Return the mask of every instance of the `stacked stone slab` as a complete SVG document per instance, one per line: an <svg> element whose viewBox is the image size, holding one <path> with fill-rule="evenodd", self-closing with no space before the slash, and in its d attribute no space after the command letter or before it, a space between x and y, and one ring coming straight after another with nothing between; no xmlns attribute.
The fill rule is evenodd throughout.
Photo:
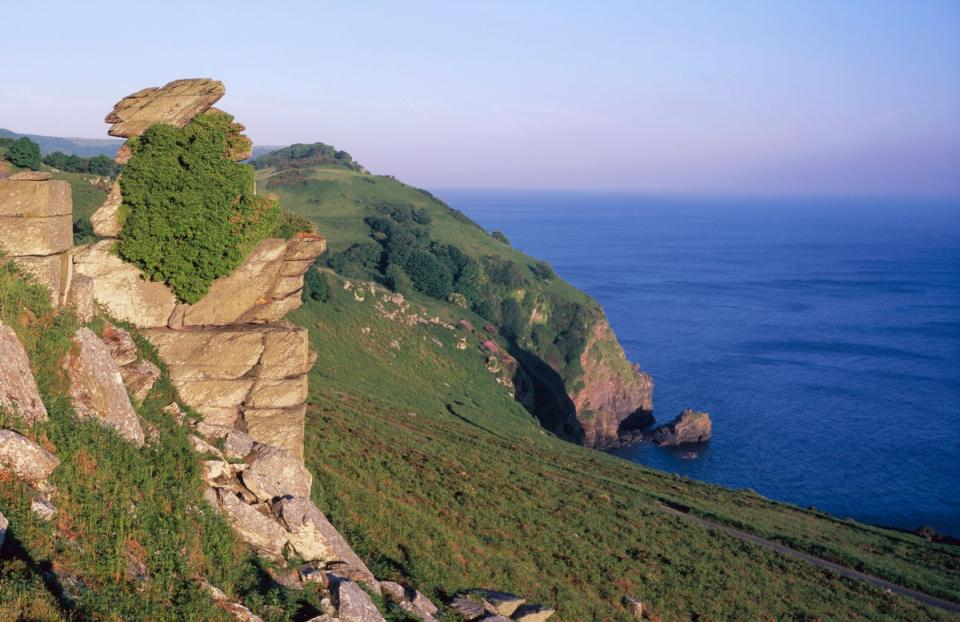
<svg viewBox="0 0 960 622"><path fill-rule="evenodd" d="M69 182L49 180L49 174L26 173L12 176L0 182L0 250L49 289L52 303L57 307L65 299L70 279L70 261L69 252L72 247L72 202Z"/></svg>
<svg viewBox="0 0 960 622"><path fill-rule="evenodd" d="M204 417L204 422L214 427L247 431L259 442L285 448L302 460L307 373L312 362L306 330L281 321L286 314L300 306L304 274L327 246L322 236L302 233L290 240L270 239L261 241L237 269L212 283L208 294L194 305L182 304L165 284L147 280L136 266L120 259L113 250L123 225L117 220L123 192L115 183L106 202L92 217L98 235L108 238L77 252L73 263L77 276L91 279L94 300L116 318L136 325L155 345L162 360L168 365L172 380L184 402ZM164 87L144 89L119 101L107 118L113 136L136 137L154 123L165 123L181 127L209 108L225 93L221 82L207 79L173 81ZM230 157L250 157L246 147ZM120 161L128 150L121 149Z"/></svg>

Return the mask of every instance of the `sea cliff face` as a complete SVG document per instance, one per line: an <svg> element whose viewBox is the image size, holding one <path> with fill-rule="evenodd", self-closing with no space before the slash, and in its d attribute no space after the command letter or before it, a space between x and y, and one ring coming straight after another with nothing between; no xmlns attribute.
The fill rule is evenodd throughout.
<svg viewBox="0 0 960 622"><path fill-rule="evenodd" d="M653 382L651 377L629 361L605 317L601 316L591 329L580 360L583 371L580 377L567 389L575 410L575 416L583 431L583 444L597 448L604 448L617 444L624 433L645 428L653 423Z"/></svg>

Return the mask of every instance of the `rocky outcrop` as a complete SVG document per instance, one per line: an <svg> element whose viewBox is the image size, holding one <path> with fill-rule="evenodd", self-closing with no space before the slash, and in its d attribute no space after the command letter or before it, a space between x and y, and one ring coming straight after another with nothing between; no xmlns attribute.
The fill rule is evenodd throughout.
<svg viewBox="0 0 960 622"><path fill-rule="evenodd" d="M519 608L514 614L512 619L517 622L544 622L554 615L555 610L551 608L540 605L526 605Z"/></svg>
<svg viewBox="0 0 960 622"><path fill-rule="evenodd" d="M3 545L5 541L6 535L9 525L9 523L5 516L0 512L0 550L2 550Z"/></svg>
<svg viewBox="0 0 960 622"><path fill-rule="evenodd" d="M658 445L672 446L709 441L712 434L712 425L709 414L688 409L684 411L670 422L651 431L643 436Z"/></svg>
<svg viewBox="0 0 960 622"><path fill-rule="evenodd" d="M583 431L583 443L589 447L604 448L618 444L621 435L647 427L653 422L652 379L629 362L607 321L601 318L592 328L580 360L583 371L577 387L570 394L578 421Z"/></svg>
<svg viewBox="0 0 960 622"><path fill-rule="evenodd" d="M408 613L425 622L438 622L440 614L439 608L418 590L405 587L395 582L383 581L380 585L382 595L386 600L395 604Z"/></svg>
<svg viewBox="0 0 960 622"><path fill-rule="evenodd" d="M10 473L16 478L32 484L39 484L45 481L59 464L59 459L36 443L25 437L11 430L0 430L0 472Z"/></svg>
<svg viewBox="0 0 960 622"><path fill-rule="evenodd" d="M110 348L89 329L82 327L75 332L72 338L74 347L63 363L70 382L68 395L78 417L94 419L115 430L123 437L138 445L143 445L145 437L138 418L125 388L120 370L112 356Z"/></svg>
<svg viewBox="0 0 960 622"><path fill-rule="evenodd" d="M171 380L183 400L203 416L206 423L244 430L258 441L290 450L298 459L302 459L306 392L306 375L313 361L309 351L308 336L306 329L282 323L205 327L177 330L167 328L144 330L144 334L153 344L169 370Z"/></svg>
<svg viewBox="0 0 960 622"><path fill-rule="evenodd" d="M113 359L120 369L123 382L127 389L129 396L138 402L142 402L155 384L161 378L161 371L154 363L140 357L137 347L130 333L111 324L106 323L103 330L103 341L109 348Z"/></svg>
<svg viewBox="0 0 960 622"><path fill-rule="evenodd" d="M0 249L40 283L50 291L52 305L58 306L63 300L70 277L70 262L68 254L73 242L72 223L72 203L69 183L65 181L49 181L49 174L35 176L16 175L0 182Z"/></svg>
<svg viewBox="0 0 960 622"><path fill-rule="evenodd" d="M254 506L247 504L227 489L217 489L216 494L219 508L241 538L257 550L271 558L282 559L282 553L287 541L285 530L271 518L257 510Z"/></svg>
<svg viewBox="0 0 960 622"><path fill-rule="evenodd" d="M93 299L116 319L128 322L140 328L155 327L165 327L177 304L177 298L165 284L147 280L137 267L122 260L115 253L116 240L103 240L74 254L74 269L77 274L89 277L93 280Z"/></svg>
<svg viewBox="0 0 960 622"><path fill-rule="evenodd" d="M112 124L107 133L112 136L125 137L140 136L151 124L162 123L182 127L188 123L197 115L207 110L225 94L224 84L212 79L201 78L199 79L184 79L173 81L161 87L151 87L143 89L120 100L106 117L104 122Z"/></svg>
<svg viewBox="0 0 960 622"><path fill-rule="evenodd" d="M36 382L31 370L26 352L14 331L0 321L0 410L5 410L21 417L29 424L47 419L47 412L40 396Z"/></svg>
<svg viewBox="0 0 960 622"><path fill-rule="evenodd" d="M366 584L376 584L374 576L341 535L308 498L282 498L273 505L273 512L291 534L287 537L295 552L307 561L319 561L336 565L339 574Z"/></svg>
<svg viewBox="0 0 960 622"><path fill-rule="evenodd" d="M341 622L386 622L369 595L356 583L347 579L342 579L337 582L336 589L338 608L338 617Z"/></svg>
<svg viewBox="0 0 960 622"><path fill-rule="evenodd" d="M119 180L116 180L111 187L107 197L102 205L91 215L90 220L95 234L101 237L107 237L114 238L118 236L122 228L119 218L119 212L122 201L122 197Z"/></svg>

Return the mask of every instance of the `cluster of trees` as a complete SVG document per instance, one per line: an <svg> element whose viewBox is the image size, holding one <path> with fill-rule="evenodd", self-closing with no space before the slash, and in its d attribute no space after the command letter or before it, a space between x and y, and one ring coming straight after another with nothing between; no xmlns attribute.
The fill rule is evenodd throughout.
<svg viewBox="0 0 960 622"><path fill-rule="evenodd" d="M355 161L349 153L321 142L310 144L296 144L262 155L253 161L254 167L259 169L272 167L277 169L294 168L314 165L320 163L336 164L357 171L363 170L361 165Z"/></svg>
<svg viewBox="0 0 960 622"><path fill-rule="evenodd" d="M17 167L38 170L42 162L41 154L39 146L27 137L22 137L18 139L6 138L0 138L0 146L4 151L4 157Z"/></svg>
<svg viewBox="0 0 960 622"><path fill-rule="evenodd" d="M85 173L114 178L118 176L123 167L107 156L102 155L86 158L75 155L69 155L58 151L50 154L43 158L43 163L64 172L79 173Z"/></svg>
<svg viewBox="0 0 960 622"><path fill-rule="evenodd" d="M409 205L384 203L376 206L377 214L364 219L370 230L370 238L331 255L326 263L336 271L351 278L379 281L397 292L408 294L414 291L470 309L497 326L504 337L528 345L557 369L568 370L564 375L572 377L579 369L579 357L586 341L590 311L579 303L566 301L551 293L544 283L556 277L552 269L545 261L529 264L529 272L509 257L488 254L475 260L456 245L432 239L429 226L432 220L427 210ZM545 320L531 321L535 305L549 310Z"/></svg>

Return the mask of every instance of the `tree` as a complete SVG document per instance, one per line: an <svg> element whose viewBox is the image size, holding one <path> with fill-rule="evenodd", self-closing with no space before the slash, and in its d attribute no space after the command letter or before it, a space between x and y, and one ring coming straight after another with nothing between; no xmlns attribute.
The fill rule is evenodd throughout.
<svg viewBox="0 0 960 622"><path fill-rule="evenodd" d="M403 266L418 291L435 298L446 300L453 290L452 285L452 275L446 265L429 252L417 249L412 252Z"/></svg>
<svg viewBox="0 0 960 622"><path fill-rule="evenodd" d="M305 302L308 298L316 301L323 302L327 301L329 297L329 285L325 275L315 266L311 266L305 274L304 279L304 285L302 298Z"/></svg>
<svg viewBox="0 0 960 622"><path fill-rule="evenodd" d="M6 158L16 166L23 168L29 168L37 171L42 163L40 149L38 145L28 138L22 137L11 144L7 149L6 154Z"/></svg>

